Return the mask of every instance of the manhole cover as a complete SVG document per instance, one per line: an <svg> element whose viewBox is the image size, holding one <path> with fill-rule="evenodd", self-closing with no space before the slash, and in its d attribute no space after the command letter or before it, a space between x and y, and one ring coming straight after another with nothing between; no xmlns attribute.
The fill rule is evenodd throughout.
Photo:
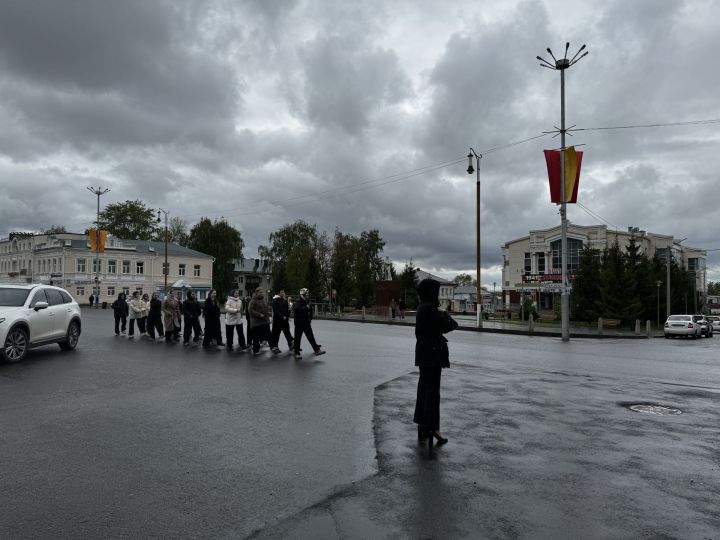
<svg viewBox="0 0 720 540"><path fill-rule="evenodd" d="M635 412L658 415L678 415L682 413L682 411L675 408L657 405L647 404L635 404L627 406L629 409Z"/></svg>

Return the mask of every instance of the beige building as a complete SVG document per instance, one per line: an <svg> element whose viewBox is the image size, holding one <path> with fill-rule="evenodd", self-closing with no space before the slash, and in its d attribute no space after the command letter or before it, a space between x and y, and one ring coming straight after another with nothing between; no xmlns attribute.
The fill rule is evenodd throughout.
<svg viewBox="0 0 720 540"><path fill-rule="evenodd" d="M541 310L553 308L553 298L561 292L561 226L552 227L554 228L531 231L528 236L507 242L502 246L503 262L502 282L503 288L503 299L506 307L519 303L521 295L529 294ZM686 246L672 236L651 233L631 227L626 231L610 230L604 225L583 226L569 223L567 239L568 252L567 263L570 279L579 266L580 253L586 244L600 252L616 243L624 250L633 236L642 253L651 258L656 255L666 257L668 246L673 256L688 270L695 272L696 291L706 293L706 252L700 249Z"/></svg>
<svg viewBox="0 0 720 540"><path fill-rule="evenodd" d="M165 258L165 242L137 240L123 240L108 236L105 246L105 251L97 256L98 269L96 265L96 254L91 251L85 234L64 233L49 235L43 234L11 233L8 238L0 240L0 282L51 283L64 288L80 303L88 303L89 296L99 290L99 302L112 302L120 292L131 293L136 290L144 293L163 292L165 283L163 265ZM213 257L175 244L168 243L168 258L169 272L167 278L168 288L184 292L191 289L198 293L198 298L204 299L212 286Z"/></svg>

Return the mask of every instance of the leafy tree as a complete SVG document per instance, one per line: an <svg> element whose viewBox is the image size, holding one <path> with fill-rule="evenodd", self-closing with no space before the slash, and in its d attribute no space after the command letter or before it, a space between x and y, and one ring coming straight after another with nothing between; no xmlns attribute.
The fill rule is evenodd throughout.
<svg viewBox="0 0 720 540"><path fill-rule="evenodd" d="M67 232L66 228L62 225L57 225L53 224L47 229L43 231L42 230L42 234L53 235L51 234L56 234L67 233Z"/></svg>
<svg viewBox="0 0 720 540"><path fill-rule="evenodd" d="M240 232L227 223L224 219L212 221L208 218L203 218L190 230L188 247L214 257L212 285L218 292L218 297L224 301L229 290L233 288L235 284L233 269L234 260L242 257L242 251L245 245Z"/></svg>
<svg viewBox="0 0 720 540"><path fill-rule="evenodd" d="M351 235L345 234L336 229L334 239L331 267L332 283L332 287L337 290L337 302L341 305L349 305L351 300L356 297L355 260L355 255L357 252L357 239Z"/></svg>
<svg viewBox="0 0 720 540"><path fill-rule="evenodd" d="M720 282L716 282L710 281L707 285L707 290L709 295L720 295Z"/></svg>
<svg viewBox="0 0 720 540"><path fill-rule="evenodd" d="M100 220L103 228L116 237L124 239L130 239L149 240L156 236L158 227L154 210L145 206L142 202L138 200L132 201L128 200L123 203L113 203L106 206L104 210L100 213Z"/></svg>
<svg viewBox="0 0 720 540"><path fill-rule="evenodd" d="M470 274L462 273L455 276L452 281L460 286L472 286L476 285L476 281Z"/></svg>
<svg viewBox="0 0 720 540"><path fill-rule="evenodd" d="M381 238L377 229L367 231L363 231L360 236L357 243L358 252L355 259L357 295L358 301L361 306L368 306L373 303L375 283L376 281L385 279L386 271L385 261L381 257L382 251L385 243Z"/></svg>
<svg viewBox="0 0 720 540"><path fill-rule="evenodd" d="M572 318L576 320L591 322L597 319L599 315L596 303L598 295L598 286L600 282L600 276L601 264L600 255L597 250L593 249L586 244L580 254L579 264L579 268L572 282L572 289L570 301ZM559 305L560 301L555 303Z"/></svg>
<svg viewBox="0 0 720 540"><path fill-rule="evenodd" d="M419 282L414 265L411 259L405 266L399 277L401 288L401 294L405 299L408 309L415 309L418 304L417 286Z"/></svg>
<svg viewBox="0 0 720 540"><path fill-rule="evenodd" d="M303 220L298 220L293 223L284 226L269 235L269 246L259 246L258 251L259 255L271 262L273 270L273 282L276 288L288 291L292 294L296 294L303 286L309 288L313 296L322 297L324 290L323 282L328 280L323 278L322 272L324 261L320 261L317 251L319 242L316 225L311 225Z"/></svg>
<svg viewBox="0 0 720 540"><path fill-rule="evenodd" d="M175 243L182 246L187 246L189 241L188 226L187 222L180 217L174 216L169 219L168 224L168 241ZM165 232L163 227L160 235L163 241Z"/></svg>

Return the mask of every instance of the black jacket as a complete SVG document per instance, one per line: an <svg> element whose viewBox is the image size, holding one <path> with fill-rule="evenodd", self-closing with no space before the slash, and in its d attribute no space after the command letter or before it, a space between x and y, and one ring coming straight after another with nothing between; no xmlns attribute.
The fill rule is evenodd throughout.
<svg viewBox="0 0 720 540"><path fill-rule="evenodd" d="M199 303L196 299L187 298L183 303L182 308L183 316L186 321L199 318L202 312L202 309Z"/></svg>
<svg viewBox="0 0 720 540"><path fill-rule="evenodd" d="M300 296L293 304L293 310L295 325L299 324L306 323L310 322L312 318L312 314L311 307L310 303Z"/></svg>
<svg viewBox="0 0 720 540"><path fill-rule="evenodd" d="M415 365L421 367L449 367L449 352L446 338L442 335L458 328L457 322L446 312L438 310L436 303L431 301L422 301L417 310L415 332L416 336Z"/></svg>
<svg viewBox="0 0 720 540"><path fill-rule="evenodd" d="M162 301L157 298L152 298L150 301L150 307L148 317L154 320L158 320L162 318Z"/></svg>
<svg viewBox="0 0 720 540"><path fill-rule="evenodd" d="M123 294L122 298L118 297L112 304L111 306L113 310L116 317L127 317L129 313L129 308L128 304Z"/></svg>
<svg viewBox="0 0 720 540"><path fill-rule="evenodd" d="M272 300L273 319L278 319L283 320L289 318L289 304L287 299L278 296Z"/></svg>

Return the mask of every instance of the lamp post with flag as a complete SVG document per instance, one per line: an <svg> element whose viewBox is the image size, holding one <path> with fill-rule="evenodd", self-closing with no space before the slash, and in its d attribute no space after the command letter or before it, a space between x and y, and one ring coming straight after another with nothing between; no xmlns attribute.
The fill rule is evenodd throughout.
<svg viewBox="0 0 720 540"><path fill-rule="evenodd" d="M566 57L570 45L567 41L563 58L556 59L550 48L546 49L554 61L553 63L539 56L536 57L542 67L559 71L561 78L561 123L559 131L561 137L560 160L560 189L561 199L560 203L561 225L561 277L562 281L561 298L561 331L562 341L569 341L569 299L567 265L567 231L568 227L566 209L566 204L569 198L566 189L566 157L565 136L567 131L565 127L565 70L572 66L589 53L587 52L581 53L587 46L583 45L570 60ZM573 193L576 189L577 182L573 183ZM576 154L573 149L572 155Z"/></svg>

